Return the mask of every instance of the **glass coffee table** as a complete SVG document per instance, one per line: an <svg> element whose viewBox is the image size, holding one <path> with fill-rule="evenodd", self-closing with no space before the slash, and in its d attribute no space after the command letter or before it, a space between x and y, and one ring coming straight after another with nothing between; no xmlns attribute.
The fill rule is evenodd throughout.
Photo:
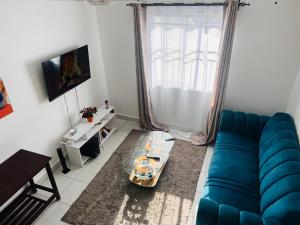
<svg viewBox="0 0 300 225"><path fill-rule="evenodd" d="M132 151L127 155L123 161L123 166L126 172L128 173L130 181L138 185L146 187L153 187L156 185L159 178L169 157L169 154L174 144L173 137L168 133L160 131L152 131L146 133L139 138L133 147Z"/></svg>

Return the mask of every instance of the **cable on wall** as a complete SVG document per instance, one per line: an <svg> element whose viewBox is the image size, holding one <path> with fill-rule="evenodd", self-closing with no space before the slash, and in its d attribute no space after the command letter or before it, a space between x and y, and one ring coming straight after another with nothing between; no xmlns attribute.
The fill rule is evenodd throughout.
<svg viewBox="0 0 300 225"><path fill-rule="evenodd" d="M73 127L70 116L69 112L69 108L67 102L65 94L64 93L64 98L67 110L68 117L71 128L73 128Z"/></svg>
<svg viewBox="0 0 300 225"><path fill-rule="evenodd" d="M78 111L78 120L80 123L81 118L80 113L80 108L78 94L76 86L75 89L77 103Z"/></svg>

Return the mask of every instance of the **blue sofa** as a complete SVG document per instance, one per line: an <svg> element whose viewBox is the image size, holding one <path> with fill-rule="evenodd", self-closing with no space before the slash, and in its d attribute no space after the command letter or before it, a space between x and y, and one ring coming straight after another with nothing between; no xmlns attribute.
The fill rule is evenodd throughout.
<svg viewBox="0 0 300 225"><path fill-rule="evenodd" d="M222 114L219 131L203 194L199 203L196 224L200 225L300 225L300 155L298 138L293 120L289 114L283 113L276 113L274 116L270 117L225 110Z"/></svg>

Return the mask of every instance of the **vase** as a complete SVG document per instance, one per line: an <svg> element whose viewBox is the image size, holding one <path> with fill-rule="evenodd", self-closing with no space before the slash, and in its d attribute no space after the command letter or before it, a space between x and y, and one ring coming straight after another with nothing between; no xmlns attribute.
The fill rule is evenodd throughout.
<svg viewBox="0 0 300 225"><path fill-rule="evenodd" d="M94 122L93 121L93 116L89 117L88 116L87 121L90 123Z"/></svg>

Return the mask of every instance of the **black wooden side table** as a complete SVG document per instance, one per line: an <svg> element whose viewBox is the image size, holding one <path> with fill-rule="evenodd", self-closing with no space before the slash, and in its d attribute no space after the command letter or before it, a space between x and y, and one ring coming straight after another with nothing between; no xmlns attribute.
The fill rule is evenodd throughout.
<svg viewBox="0 0 300 225"><path fill-rule="evenodd" d="M20 150L3 162L0 166L0 207L6 202L17 192L27 184L29 184L21 194L17 197L6 207L0 213L0 225L17 224L28 225L33 223L34 221L46 208L55 198L59 201L60 197L59 192L49 163L50 157L24 150ZM34 183L33 177L40 172L44 168L46 169L52 188L45 187ZM37 192L37 188L52 193L52 195L46 200L41 199L32 195Z"/></svg>

